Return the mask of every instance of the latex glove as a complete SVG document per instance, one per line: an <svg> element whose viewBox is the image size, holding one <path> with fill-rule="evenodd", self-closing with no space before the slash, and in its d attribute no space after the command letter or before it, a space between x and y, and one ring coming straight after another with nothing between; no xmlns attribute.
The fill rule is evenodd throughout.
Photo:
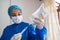
<svg viewBox="0 0 60 40"><path fill-rule="evenodd" d="M42 29L44 25L44 19L35 18L33 21L33 22L36 26L38 29Z"/></svg>
<svg viewBox="0 0 60 40"><path fill-rule="evenodd" d="M15 34L11 39L12 40L21 40L22 36L21 33L17 33L19 34Z"/></svg>

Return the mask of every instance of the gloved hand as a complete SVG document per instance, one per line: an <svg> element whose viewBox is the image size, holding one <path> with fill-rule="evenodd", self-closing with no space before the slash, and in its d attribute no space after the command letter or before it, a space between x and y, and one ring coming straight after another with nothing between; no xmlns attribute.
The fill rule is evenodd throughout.
<svg viewBox="0 0 60 40"><path fill-rule="evenodd" d="M11 39L12 40L21 40L22 36L21 33L17 33L19 34L15 34Z"/></svg>
<svg viewBox="0 0 60 40"><path fill-rule="evenodd" d="M34 18L33 22L36 26L38 29L42 29L44 25L44 19Z"/></svg>

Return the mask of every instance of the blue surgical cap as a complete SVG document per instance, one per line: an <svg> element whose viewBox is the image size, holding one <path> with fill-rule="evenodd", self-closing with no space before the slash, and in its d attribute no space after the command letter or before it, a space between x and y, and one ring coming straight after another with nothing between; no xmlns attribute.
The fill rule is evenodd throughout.
<svg viewBox="0 0 60 40"><path fill-rule="evenodd" d="M21 13L22 11L21 7L17 6L18 5L13 5L9 7L8 10L8 15L11 16L13 10L17 9L20 10Z"/></svg>

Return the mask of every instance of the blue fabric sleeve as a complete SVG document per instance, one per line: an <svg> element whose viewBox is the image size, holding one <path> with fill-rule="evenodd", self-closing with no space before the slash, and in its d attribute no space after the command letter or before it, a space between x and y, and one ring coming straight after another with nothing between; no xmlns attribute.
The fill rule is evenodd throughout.
<svg viewBox="0 0 60 40"><path fill-rule="evenodd" d="M35 40L36 38L36 34L35 29L33 24L30 24L28 28L28 40Z"/></svg>
<svg viewBox="0 0 60 40"><path fill-rule="evenodd" d="M40 30L40 29L33 27L35 26L31 24L29 27L28 36L28 40L45 40L47 32L47 30L44 26L43 29Z"/></svg>
<svg viewBox="0 0 60 40"><path fill-rule="evenodd" d="M36 35L38 38L38 39L42 40L46 40L47 30L44 26L43 29L39 30L41 29L36 28Z"/></svg>

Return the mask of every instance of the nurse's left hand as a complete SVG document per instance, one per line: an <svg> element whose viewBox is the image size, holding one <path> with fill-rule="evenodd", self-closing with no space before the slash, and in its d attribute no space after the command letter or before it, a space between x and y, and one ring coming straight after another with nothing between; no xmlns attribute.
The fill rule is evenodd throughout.
<svg viewBox="0 0 60 40"><path fill-rule="evenodd" d="M10 39L13 40L21 40L22 35L19 33L17 34L16 34Z"/></svg>
<svg viewBox="0 0 60 40"><path fill-rule="evenodd" d="M33 22L36 26L38 29L42 29L44 25L44 19L35 18L33 21Z"/></svg>

